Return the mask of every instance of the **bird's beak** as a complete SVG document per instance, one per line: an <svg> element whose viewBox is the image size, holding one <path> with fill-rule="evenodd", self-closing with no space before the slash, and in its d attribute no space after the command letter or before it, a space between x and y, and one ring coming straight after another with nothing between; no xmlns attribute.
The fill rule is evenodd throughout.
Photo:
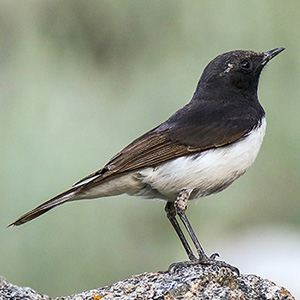
<svg viewBox="0 0 300 300"><path fill-rule="evenodd" d="M264 56L262 64L264 65L277 55L286 49L283 47L278 47L280 48L275 48L275 49L264 52L263 51Z"/></svg>

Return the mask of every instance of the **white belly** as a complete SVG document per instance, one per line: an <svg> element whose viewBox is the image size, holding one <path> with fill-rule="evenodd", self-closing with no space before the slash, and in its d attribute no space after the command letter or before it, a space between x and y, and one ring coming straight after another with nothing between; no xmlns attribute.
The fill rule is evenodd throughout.
<svg viewBox="0 0 300 300"><path fill-rule="evenodd" d="M161 198L171 200L175 200L180 190L184 188L194 189L190 199L195 199L207 195L221 191L243 174L253 163L260 149L266 129L266 120L263 118L260 126L251 131L246 137L239 141L230 145L208 150L198 154L191 155L187 157L180 157L154 168L148 168L138 172L133 175L143 182L144 188L131 194L148 198Z"/></svg>
<svg viewBox="0 0 300 300"><path fill-rule="evenodd" d="M189 199L196 199L222 190L243 174L253 163L258 153L264 137L266 126L266 120L263 118L260 126L251 131L248 135L241 140L230 145L204 151L199 154L193 154L187 157L180 157L158 166L144 169L134 172L129 173L123 176L115 178L94 187L79 195L78 199L96 198L107 196L117 195L125 193L146 198L153 198L164 199L170 201L175 201L180 191L185 188L194 190Z"/></svg>

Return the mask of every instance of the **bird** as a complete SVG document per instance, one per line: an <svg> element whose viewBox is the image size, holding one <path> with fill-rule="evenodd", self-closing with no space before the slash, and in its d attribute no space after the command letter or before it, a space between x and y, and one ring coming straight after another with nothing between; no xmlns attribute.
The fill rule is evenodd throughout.
<svg viewBox="0 0 300 300"><path fill-rule="evenodd" d="M258 154L265 134L266 126L265 112L258 99L258 85L261 72L269 61L286 48L280 47L269 51L257 52L250 50L233 50L219 55L209 62L202 73L190 102L178 110L164 122L139 137L125 147L108 161L102 168L78 181L69 189L24 214L7 226L17 226L25 223L64 203L77 200L98 198L123 194L152 199L160 199L166 201L165 208L166 215L178 236L191 263L212 264L223 261L216 260L217 253L208 256L202 247L186 215L187 206L189 201L207 196L222 191L242 175L252 165ZM185 228L196 251L194 253L181 227Z"/></svg>

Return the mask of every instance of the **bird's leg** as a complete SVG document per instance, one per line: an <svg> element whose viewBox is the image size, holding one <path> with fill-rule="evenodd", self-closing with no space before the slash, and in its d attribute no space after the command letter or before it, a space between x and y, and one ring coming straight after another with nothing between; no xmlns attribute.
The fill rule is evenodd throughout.
<svg viewBox="0 0 300 300"><path fill-rule="evenodd" d="M205 253L189 221L186 216L185 212L187 207L188 200L193 189L182 189L174 203L174 207L177 213L180 218L186 229L191 239L195 246L197 252L199 256L199 260L193 260L189 262L178 263L172 264L169 268L169 270L182 266L186 266L197 263L204 265L210 265L214 264L220 267L224 267L229 268L233 271L239 274L239 270L235 267L230 265L223 261L215 260L219 255L215 253L208 257ZM184 239L186 242L185 238Z"/></svg>
<svg viewBox="0 0 300 300"><path fill-rule="evenodd" d="M167 202L165 206L165 209L166 215L176 232L188 256L191 261L197 260L193 253L181 229L176 219L176 211L174 206L174 202Z"/></svg>
<svg viewBox="0 0 300 300"><path fill-rule="evenodd" d="M202 262L209 260L202 247L191 225L185 213L186 209L187 209L187 205L192 189L182 189L179 194L175 202L174 201L174 206L176 210L176 212L180 218L186 229L191 239L195 246L197 252L199 256L199 261Z"/></svg>

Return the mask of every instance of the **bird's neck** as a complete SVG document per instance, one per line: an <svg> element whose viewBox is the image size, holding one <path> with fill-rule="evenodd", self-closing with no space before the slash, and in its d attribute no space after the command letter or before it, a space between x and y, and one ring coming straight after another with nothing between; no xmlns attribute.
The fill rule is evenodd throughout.
<svg viewBox="0 0 300 300"><path fill-rule="evenodd" d="M246 89L241 89L231 85L227 85L225 86L217 82L210 82L208 83L200 81L193 96L192 101L204 100L205 101L232 101L232 99L237 99L234 101L249 102L258 102L257 91L257 85L250 87Z"/></svg>

